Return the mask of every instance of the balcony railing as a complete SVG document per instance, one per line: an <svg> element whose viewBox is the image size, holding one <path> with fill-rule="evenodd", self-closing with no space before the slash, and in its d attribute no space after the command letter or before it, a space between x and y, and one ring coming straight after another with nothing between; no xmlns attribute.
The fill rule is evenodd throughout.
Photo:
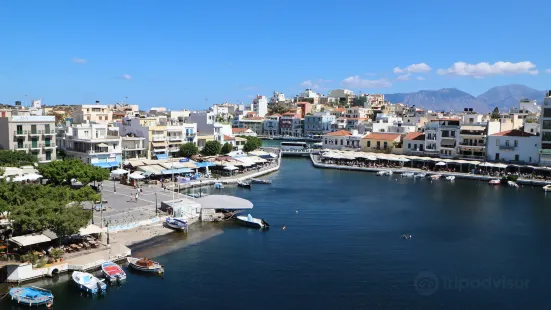
<svg viewBox="0 0 551 310"><path fill-rule="evenodd" d="M472 143L463 142L459 143L460 146L464 146L481 147L485 147L485 144L483 143Z"/></svg>
<svg viewBox="0 0 551 310"><path fill-rule="evenodd" d="M171 147L167 149L171 152L178 152L180 149L177 147Z"/></svg>
<svg viewBox="0 0 551 310"><path fill-rule="evenodd" d="M500 145L499 148L501 150L513 150L516 148L513 144L513 146L509 145Z"/></svg>
<svg viewBox="0 0 551 310"><path fill-rule="evenodd" d="M547 155L551 155L551 149L541 149L540 152L540 154Z"/></svg>
<svg viewBox="0 0 551 310"><path fill-rule="evenodd" d="M42 130L38 130L32 131L32 130L27 133L30 135L38 135L42 134Z"/></svg>
<svg viewBox="0 0 551 310"><path fill-rule="evenodd" d="M20 145L16 145L14 148L14 150L25 150L29 149L29 144L22 144Z"/></svg>
<svg viewBox="0 0 551 310"><path fill-rule="evenodd" d="M31 144L30 148L33 149L38 149L42 148L44 144L40 143L35 143L37 144Z"/></svg>
<svg viewBox="0 0 551 310"><path fill-rule="evenodd" d="M15 131L14 134L16 136L21 136L28 135L28 130L22 130L20 131Z"/></svg>
<svg viewBox="0 0 551 310"><path fill-rule="evenodd" d="M56 133L55 130L44 130L43 133L43 135L54 135Z"/></svg>
<svg viewBox="0 0 551 310"><path fill-rule="evenodd" d="M166 141L166 137L163 135L153 135L152 137L152 141Z"/></svg>
<svg viewBox="0 0 551 310"><path fill-rule="evenodd" d="M184 138L181 136L168 136L168 140L171 141L180 141Z"/></svg>
<svg viewBox="0 0 551 310"><path fill-rule="evenodd" d="M45 143L43 147L47 149L51 148L55 148L56 147L55 143Z"/></svg>

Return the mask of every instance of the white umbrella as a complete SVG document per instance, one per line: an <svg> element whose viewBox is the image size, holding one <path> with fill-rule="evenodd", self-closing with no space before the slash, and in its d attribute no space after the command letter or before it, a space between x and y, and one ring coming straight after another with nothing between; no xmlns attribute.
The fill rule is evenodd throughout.
<svg viewBox="0 0 551 310"><path fill-rule="evenodd" d="M369 155L369 156L366 157L366 159L373 161L377 160L377 157Z"/></svg>
<svg viewBox="0 0 551 310"><path fill-rule="evenodd" d="M17 176L11 179L13 180L11 181L15 182L19 182L27 180L28 179L24 176Z"/></svg>
<svg viewBox="0 0 551 310"><path fill-rule="evenodd" d="M26 179L33 181L37 180L43 177L42 176L42 175L37 174L33 173L25 175Z"/></svg>
<svg viewBox="0 0 551 310"><path fill-rule="evenodd" d="M139 179L143 179L146 177L140 174L134 173L131 174L130 173L128 177L134 179L141 180Z"/></svg>
<svg viewBox="0 0 551 310"><path fill-rule="evenodd" d="M508 165L502 164L495 164L494 167L500 168L504 168L503 169L508 167Z"/></svg>
<svg viewBox="0 0 551 310"><path fill-rule="evenodd" d="M120 175L127 174L129 171L122 169L118 168L118 169L111 171L111 174L116 175Z"/></svg>
<svg viewBox="0 0 551 310"><path fill-rule="evenodd" d="M434 165L438 166L444 166L447 164L444 162L439 162Z"/></svg>
<svg viewBox="0 0 551 310"><path fill-rule="evenodd" d="M404 158L398 158L394 159L394 160L402 162L408 162L411 160Z"/></svg>
<svg viewBox="0 0 551 310"><path fill-rule="evenodd" d="M240 169L234 166L226 166L222 169L227 170L231 170L229 171L233 170L237 170Z"/></svg>

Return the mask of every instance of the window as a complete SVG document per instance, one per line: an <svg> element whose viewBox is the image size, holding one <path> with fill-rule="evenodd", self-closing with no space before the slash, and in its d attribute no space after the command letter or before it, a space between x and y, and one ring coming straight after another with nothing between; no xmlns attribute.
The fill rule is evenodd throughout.
<svg viewBox="0 0 551 310"><path fill-rule="evenodd" d="M31 125L31 133L36 134L37 132L36 125Z"/></svg>
<svg viewBox="0 0 551 310"><path fill-rule="evenodd" d="M47 161L51 160L51 151L47 151L45 154L46 159Z"/></svg>
<svg viewBox="0 0 551 310"><path fill-rule="evenodd" d="M551 141L551 132L542 132L542 141Z"/></svg>
<svg viewBox="0 0 551 310"><path fill-rule="evenodd" d="M385 150L387 147L387 143L385 140L384 145Z"/></svg>
<svg viewBox="0 0 551 310"><path fill-rule="evenodd" d="M506 146L510 146L509 140L506 140L505 143Z"/></svg>
<svg viewBox="0 0 551 310"><path fill-rule="evenodd" d="M496 139L496 146L499 146L500 144L500 140L498 139Z"/></svg>
<svg viewBox="0 0 551 310"><path fill-rule="evenodd" d="M518 147L518 140L514 140L514 146L517 147Z"/></svg>
<svg viewBox="0 0 551 310"><path fill-rule="evenodd" d="M15 130L17 130L17 134L23 134L23 126L21 125L17 125L17 129Z"/></svg>
<svg viewBox="0 0 551 310"><path fill-rule="evenodd" d="M544 108L543 114L545 118L551 118L551 108Z"/></svg>
<svg viewBox="0 0 551 310"><path fill-rule="evenodd" d="M498 153L495 154L495 159L496 161L500 159L500 154Z"/></svg>
<svg viewBox="0 0 551 310"><path fill-rule="evenodd" d="M422 151L423 151L424 145L422 144L419 145L419 150Z"/></svg>
<svg viewBox="0 0 551 310"><path fill-rule="evenodd" d="M367 147L371 147L371 143L370 142L372 141L367 141Z"/></svg>
<svg viewBox="0 0 551 310"><path fill-rule="evenodd" d="M411 143L408 143L408 149L411 149Z"/></svg>
<svg viewBox="0 0 551 310"><path fill-rule="evenodd" d="M529 162L532 162L532 157L529 157Z"/></svg>
<svg viewBox="0 0 551 310"><path fill-rule="evenodd" d="M543 123L543 129L551 129L551 120L544 120ZM547 109L547 108L544 110L551 110L551 109Z"/></svg>
<svg viewBox="0 0 551 310"><path fill-rule="evenodd" d="M519 155L517 154L515 154L515 159L513 160L518 161L519 161Z"/></svg>

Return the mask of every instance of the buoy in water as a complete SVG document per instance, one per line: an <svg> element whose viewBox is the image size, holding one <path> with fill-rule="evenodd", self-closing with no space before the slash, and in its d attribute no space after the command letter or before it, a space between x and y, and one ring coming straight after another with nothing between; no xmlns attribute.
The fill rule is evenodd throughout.
<svg viewBox="0 0 551 310"><path fill-rule="evenodd" d="M284 227L281 229L285 230L286 228L286 226L282 226Z"/></svg>
<svg viewBox="0 0 551 310"><path fill-rule="evenodd" d="M296 214L298 214L298 210L296 210Z"/></svg>

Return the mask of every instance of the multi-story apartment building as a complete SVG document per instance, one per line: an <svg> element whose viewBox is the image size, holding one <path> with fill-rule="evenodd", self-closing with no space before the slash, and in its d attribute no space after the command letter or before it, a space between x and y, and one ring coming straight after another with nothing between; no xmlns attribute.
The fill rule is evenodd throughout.
<svg viewBox="0 0 551 310"><path fill-rule="evenodd" d="M140 158L147 159L147 153L145 143L145 137L138 137L130 135L131 136L122 136L121 139L122 157L123 161L130 159L136 159Z"/></svg>
<svg viewBox="0 0 551 310"><path fill-rule="evenodd" d="M372 132L389 132L389 128L394 125L398 123L402 123L402 118L391 115L385 114L377 114L375 120L372 125Z"/></svg>
<svg viewBox="0 0 551 310"><path fill-rule="evenodd" d="M361 146L360 143L362 136L363 135L359 135L357 131L350 132L345 130L340 130L332 132L323 135L322 141L324 149L360 149Z"/></svg>
<svg viewBox="0 0 551 310"><path fill-rule="evenodd" d="M305 116L311 113L312 113L312 104L308 102L298 102L297 101L296 106L301 108L301 117L304 118L305 118Z"/></svg>
<svg viewBox="0 0 551 310"><path fill-rule="evenodd" d="M0 147L7 150L22 151L29 153L39 162L48 162L56 159L55 126L55 116L41 116L25 115L25 113L20 111L14 111L13 116L0 118L0 132L3 132L0 136ZM18 115L19 112L23 115Z"/></svg>
<svg viewBox="0 0 551 310"><path fill-rule="evenodd" d="M270 99L269 103L271 104L275 104L280 102L284 102L286 101L285 96L284 94L277 91L274 91L272 96Z"/></svg>
<svg viewBox="0 0 551 310"><path fill-rule="evenodd" d="M111 108L107 105L100 105L98 100L95 105L82 105L76 106L73 112L72 117L74 124L79 124L87 122L105 123L106 124L112 122L112 112Z"/></svg>
<svg viewBox="0 0 551 310"><path fill-rule="evenodd" d="M424 154L431 156L439 156L445 158L452 158L457 157L457 149L460 133L460 118L440 118L429 122L425 124L424 149Z"/></svg>
<svg viewBox="0 0 551 310"><path fill-rule="evenodd" d="M355 97L354 93L352 91L345 89L336 89L331 91L328 95L328 97L336 98L337 102L341 105L347 105L347 106L351 105Z"/></svg>
<svg viewBox="0 0 551 310"><path fill-rule="evenodd" d="M518 114L520 119L535 119L535 120L539 119L541 112L541 108L542 108L537 102L537 100L521 99L518 107L512 108L510 112L514 114Z"/></svg>
<svg viewBox="0 0 551 310"><path fill-rule="evenodd" d="M248 128L255 132L258 136L263 134L264 124L264 118L262 117L249 117L247 118L242 118L238 123L238 128Z"/></svg>
<svg viewBox="0 0 551 310"><path fill-rule="evenodd" d="M458 157L463 158L484 160L486 157L486 140L488 133L488 123L473 123L475 124L461 125L460 132L458 148Z"/></svg>
<svg viewBox="0 0 551 310"><path fill-rule="evenodd" d="M186 119L185 122L189 124L195 124L196 132L200 134L202 137L206 137L213 134L214 138L213 139L223 144L223 136L226 135L231 136L232 123L230 122L217 121L214 113L206 111L196 111L191 113ZM239 117L236 121L235 119L236 126L239 121Z"/></svg>
<svg viewBox="0 0 551 310"><path fill-rule="evenodd" d="M548 91L545 96L540 120L541 128L541 134L540 165L551 166L551 91Z"/></svg>
<svg viewBox="0 0 551 310"><path fill-rule="evenodd" d="M356 107L346 108L345 117L348 118L360 118L364 119L369 118L372 116L372 110L368 108Z"/></svg>
<svg viewBox="0 0 551 310"><path fill-rule="evenodd" d="M279 124L280 134L283 136L303 137L303 119L297 116L293 113L286 113L280 117Z"/></svg>
<svg viewBox="0 0 551 310"><path fill-rule="evenodd" d="M121 165L122 161L121 138L117 127L110 127L106 124L92 123L86 123L82 124L76 124L66 127L57 127L56 140L59 149L64 150L68 158L78 159L85 163L90 164L104 168L113 168Z"/></svg>
<svg viewBox="0 0 551 310"><path fill-rule="evenodd" d="M264 117L268 112L268 101L266 97L264 96L258 95L253 101L251 105L252 109L252 111L256 112L259 117Z"/></svg>
<svg viewBox="0 0 551 310"><path fill-rule="evenodd" d="M265 117L263 125L263 131L265 135L270 136L278 136L279 134L279 121L280 115L273 115Z"/></svg>
<svg viewBox="0 0 551 310"><path fill-rule="evenodd" d="M319 112L312 115L306 115L304 119L304 135L321 135L332 131L332 127L336 120L335 116L331 115L331 113L327 112Z"/></svg>
<svg viewBox="0 0 551 310"><path fill-rule="evenodd" d="M538 164L539 160L540 137L520 130L510 130L488 135L487 139L487 159L491 161L500 161L519 164Z"/></svg>
<svg viewBox="0 0 551 310"><path fill-rule="evenodd" d="M403 151L404 155L422 155L424 151L425 141L425 134L418 132L410 132L404 136L403 141Z"/></svg>
<svg viewBox="0 0 551 310"><path fill-rule="evenodd" d="M306 101L307 101L313 104L318 104L319 102L320 95L312 90L313 89L305 89L305 91L301 93L297 96L297 102Z"/></svg>

